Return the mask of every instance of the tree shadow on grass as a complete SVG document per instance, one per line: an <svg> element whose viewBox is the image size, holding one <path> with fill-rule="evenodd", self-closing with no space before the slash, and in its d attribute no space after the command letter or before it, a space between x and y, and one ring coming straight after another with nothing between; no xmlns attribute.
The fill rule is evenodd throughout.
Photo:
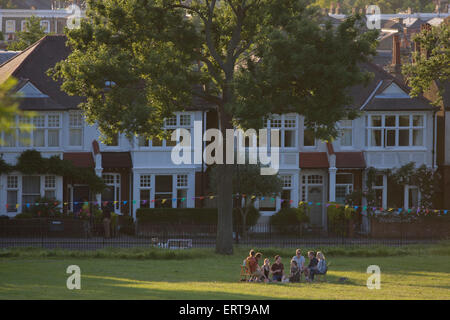
<svg viewBox="0 0 450 320"><path fill-rule="evenodd" d="M220 284L215 290L211 289L215 284L213 283L208 286L203 284L191 290L177 287L182 283L191 284L187 281L176 281L168 282L148 281L102 276L84 275L84 277L97 280L95 286L102 287L111 287L118 288L124 296L130 299L163 299L200 300L232 300L230 299L255 300L266 299L271 300L286 299L286 297L280 298L281 297L253 294L221 291ZM196 283L192 283L194 288ZM259 288L254 287L255 291Z"/></svg>

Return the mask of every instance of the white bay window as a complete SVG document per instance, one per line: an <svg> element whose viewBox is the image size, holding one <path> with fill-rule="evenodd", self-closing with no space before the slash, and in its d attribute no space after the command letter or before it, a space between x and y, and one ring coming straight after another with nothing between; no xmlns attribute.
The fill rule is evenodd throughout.
<svg viewBox="0 0 450 320"><path fill-rule="evenodd" d="M370 115L366 116L366 145L369 147L381 148L408 147L424 147L425 115L404 114L396 115L388 114L390 115Z"/></svg>

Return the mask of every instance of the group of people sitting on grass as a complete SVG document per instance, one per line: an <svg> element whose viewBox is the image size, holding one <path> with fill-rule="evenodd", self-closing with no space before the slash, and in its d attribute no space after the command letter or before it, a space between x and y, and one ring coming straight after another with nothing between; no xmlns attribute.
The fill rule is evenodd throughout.
<svg viewBox="0 0 450 320"><path fill-rule="evenodd" d="M309 263L307 266L305 262L305 257L302 256L300 248L296 250L296 255L290 260L290 271L289 275L285 275L284 266L279 255L274 256L275 261L271 266L269 258L264 259L264 263L260 267L259 262L262 258L262 254L258 252L257 254L253 249L249 251L249 256L244 260L243 264L247 269L250 275L249 281L264 282L300 282L302 272L305 275L306 281L310 282L314 281L314 276L318 274L325 274L327 271L327 264L324 256L322 252L317 252L309 251L307 254L309 259Z"/></svg>

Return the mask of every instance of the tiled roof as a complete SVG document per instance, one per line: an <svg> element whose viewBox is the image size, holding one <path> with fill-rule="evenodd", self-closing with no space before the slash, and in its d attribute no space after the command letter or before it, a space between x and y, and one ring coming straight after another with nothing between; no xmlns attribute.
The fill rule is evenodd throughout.
<svg viewBox="0 0 450 320"><path fill-rule="evenodd" d="M32 83L35 87L45 95L49 96L49 100L38 103L31 98L23 98L21 106L28 109L32 108L34 110L75 109L82 101L80 97L69 96L60 89L62 82L57 82L50 78L46 73L50 68L54 67L56 63L67 58L70 53L70 49L66 45L66 36L50 35L44 37L40 40L5 63L0 66L0 84L4 82L10 77L14 77L20 81L26 79Z"/></svg>
<svg viewBox="0 0 450 320"><path fill-rule="evenodd" d="M329 164L328 159L326 152L300 152L300 156L299 167L302 168L307 168L311 169L320 168L329 168Z"/></svg>
<svg viewBox="0 0 450 320"><path fill-rule="evenodd" d="M87 168L94 167L94 161L91 153L89 152L79 152L75 153L64 153L63 155L63 159L71 161L76 167L80 167Z"/></svg>
<svg viewBox="0 0 450 320"><path fill-rule="evenodd" d="M124 168L130 168L132 167L132 163L131 156L129 152L103 152L101 153L102 157L102 167L107 169Z"/></svg>
<svg viewBox="0 0 450 320"><path fill-rule="evenodd" d="M367 86L360 85L349 88L348 93L354 99L351 107L358 110L364 106L363 111L388 111L429 110L431 111L436 109L423 97L411 98L376 98L375 96L379 94L393 82L397 85L409 95L410 90L404 83L387 72L380 67L372 63L364 63L360 65L362 70L373 74L373 77Z"/></svg>
<svg viewBox="0 0 450 320"><path fill-rule="evenodd" d="M336 167L341 169L345 168L349 169L352 168L361 168L361 169L366 167L366 165L364 157L363 152L337 152L335 153L336 157Z"/></svg>
<svg viewBox="0 0 450 320"><path fill-rule="evenodd" d="M76 109L83 100L79 97L68 95L60 89L61 81L56 82L46 75L47 70L55 66L56 63L65 59L69 56L71 49L66 46L66 37L59 35L46 36L16 56L0 66L0 84L6 81L9 77L13 76L20 81L26 79L32 83L35 87L43 93L49 96L49 100L38 103L23 97L21 106L28 110L49 110ZM209 102L194 95L192 102L186 106L186 110L207 110L216 107Z"/></svg>

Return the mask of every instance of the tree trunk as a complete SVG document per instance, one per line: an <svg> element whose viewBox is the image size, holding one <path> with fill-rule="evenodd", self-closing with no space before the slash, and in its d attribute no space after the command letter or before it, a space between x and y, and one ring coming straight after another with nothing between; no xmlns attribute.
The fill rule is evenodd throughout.
<svg viewBox="0 0 450 320"><path fill-rule="evenodd" d="M242 219L242 238L245 240L247 240L246 220L248 209L247 207L243 209L241 208L240 207L240 211Z"/></svg>
<svg viewBox="0 0 450 320"><path fill-rule="evenodd" d="M233 129L232 116L225 111L225 107L228 103L233 101L233 96L230 84L227 83L223 89L223 93L222 104L218 106L218 122L223 138L223 164L217 165L218 179L219 183L218 188L218 221L217 230L216 253L223 254L233 254L233 224L232 220L233 200L233 182L234 164L226 164L227 155L226 148L226 129Z"/></svg>
<svg viewBox="0 0 450 320"><path fill-rule="evenodd" d="M232 185L233 165L227 165L218 165L218 171L220 184L218 186L218 221L217 230L216 253L223 254L233 254L233 248L232 211L233 208L232 203Z"/></svg>

